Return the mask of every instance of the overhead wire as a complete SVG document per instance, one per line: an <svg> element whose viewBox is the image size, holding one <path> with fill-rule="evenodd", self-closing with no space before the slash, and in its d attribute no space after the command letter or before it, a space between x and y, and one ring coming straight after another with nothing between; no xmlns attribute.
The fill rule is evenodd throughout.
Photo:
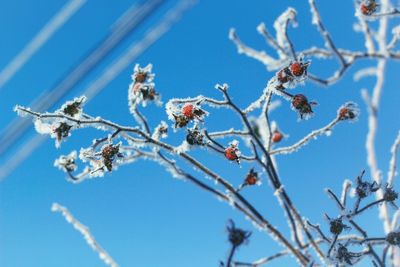
<svg viewBox="0 0 400 267"><path fill-rule="evenodd" d="M145 35L141 40L132 43L126 51L108 66L104 69L107 69L85 89L81 94L86 96L89 102L91 100L113 80L140 55L172 28L172 26L197 2L194 0L181 0L179 3L168 11L157 25L148 30ZM10 174L14 170L38 148L47 138L47 136L35 134L35 135L22 145L20 149L10 159L0 166L0 181Z"/></svg>

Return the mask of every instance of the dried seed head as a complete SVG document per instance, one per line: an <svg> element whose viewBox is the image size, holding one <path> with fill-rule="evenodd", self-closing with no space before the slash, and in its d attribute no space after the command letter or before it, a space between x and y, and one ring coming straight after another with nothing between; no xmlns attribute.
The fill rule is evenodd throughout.
<svg viewBox="0 0 400 267"><path fill-rule="evenodd" d="M388 233L386 237L386 242L387 242L391 245L400 246L400 232L394 231L389 233Z"/></svg>
<svg viewBox="0 0 400 267"><path fill-rule="evenodd" d="M197 127L192 128L194 129L188 129L188 132L186 136L186 141L191 145L200 145L202 146L206 144L204 140L204 134L201 133Z"/></svg>
<svg viewBox="0 0 400 267"><path fill-rule="evenodd" d="M145 81L147 78L147 72L141 70L139 71L138 72L134 74L134 78L135 82L140 83L146 82Z"/></svg>
<svg viewBox="0 0 400 267"><path fill-rule="evenodd" d="M239 228L236 228L234 223L231 219L227 228L227 230L229 235L228 237L229 241L232 245L233 246L237 247L243 244L248 242L249 237L251 236L251 232L243 230Z"/></svg>
<svg viewBox="0 0 400 267"><path fill-rule="evenodd" d="M339 108L338 113L338 119L341 120L345 120L354 121L358 118L359 114L359 110L357 104L356 104L352 102L348 102Z"/></svg>
<svg viewBox="0 0 400 267"><path fill-rule="evenodd" d="M330 220L330 232L335 235L337 235L341 234L343 230L348 229L349 227L343 223L341 218L336 219Z"/></svg>
<svg viewBox="0 0 400 267"><path fill-rule="evenodd" d="M66 124L68 123L62 122L61 122L58 127L54 128L53 131L56 135L56 137L57 141L61 141L63 137L64 138L68 137L69 134L72 127L73 126Z"/></svg>
<svg viewBox="0 0 400 267"><path fill-rule="evenodd" d="M189 119L185 116L181 114L179 115L177 115L173 114L173 116L175 120L175 128L180 128L184 127L189 123L190 119Z"/></svg>
<svg viewBox="0 0 400 267"><path fill-rule="evenodd" d="M363 181L362 178L363 174L364 176L365 171L361 171L363 172L356 178L357 185L356 186L356 193L359 198L364 198L368 196L372 193L376 192L379 188L378 184L375 181L371 183L366 181Z"/></svg>
<svg viewBox="0 0 400 267"><path fill-rule="evenodd" d="M395 191L394 191L392 187L387 186L385 189L385 192L383 197L386 202L394 202L398 197L398 193Z"/></svg>
<svg viewBox="0 0 400 267"><path fill-rule="evenodd" d="M301 119L306 118L308 118L311 114L312 116L313 111L311 106L314 105L316 105L316 102L309 102L307 98L307 97L302 94L297 94L292 97L292 102L291 102L293 109L297 111L299 114Z"/></svg>
<svg viewBox="0 0 400 267"><path fill-rule="evenodd" d="M112 171L113 165L113 163L116 157L122 157L122 154L119 152L120 146L119 144L116 145L110 144L103 147L101 153L103 161L104 164L108 171Z"/></svg>

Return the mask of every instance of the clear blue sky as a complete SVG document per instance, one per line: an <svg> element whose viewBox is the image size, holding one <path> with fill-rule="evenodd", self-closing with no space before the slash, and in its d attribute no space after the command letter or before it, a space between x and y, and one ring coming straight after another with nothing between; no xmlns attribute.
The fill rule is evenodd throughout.
<svg viewBox="0 0 400 267"><path fill-rule="evenodd" d="M225 230L226 222L232 217L238 226L254 232L249 244L241 248L237 256L237 260L250 261L272 254L280 249L265 233L259 232L235 210L189 183L173 179L160 166L148 161L122 167L111 174L76 185L67 182L63 173L53 167L53 160L60 155L90 144L94 132L84 130L74 132L70 139L58 150L50 139L14 172L0 183L0 267L104 266L97 255L89 248L82 238L60 215L49 211L53 201L68 207L81 222L88 226L97 239L121 266L166 267L194 267L217 266L219 261L226 258L229 246ZM263 21L272 32L274 19L290 5L298 10L299 27L290 31L298 49L315 45L322 46L323 42L311 22L307 1L282 0L278 1L224 1L201 1L166 35L136 60L141 64L153 63L156 76L155 83L165 103L169 98L202 95L219 96L213 85L225 82L230 84L233 97L242 107L257 98L268 80L275 73L267 72L262 64L237 53L235 46L228 39L228 29L235 26L242 40L254 47L270 51L256 31L256 26ZM286 102L271 115L289 137L282 145L291 144L313 129L323 126L334 117L339 106L350 99L359 103L362 111L359 122L353 124L343 123L336 128L331 137L320 137L298 152L290 155L277 157L281 179L302 214L314 222L324 223L322 213L337 214L335 207L327 198L322 189L329 187L339 192L344 178L353 179L362 169L367 168L364 145L367 128L367 114L360 96L360 88L371 90L374 81L371 77L356 84L351 77L354 70L372 63L364 60L351 68L342 81L326 89L309 82L297 90L318 101L314 118L297 123L297 117ZM103 37L112 24L134 1L89 0L38 52L0 91L0 129L4 127L17 115L11 111L15 104L27 105L44 90L48 89L95 44ZM10 0L0 2L0 68L4 67L66 2L59 0ZM390 148L400 125L398 118L399 83L398 64L390 63L381 104L377 149L381 169L386 175ZM127 88L134 62L85 107L85 112L127 125L134 125L127 108ZM362 36L351 30L355 21L352 1L342 0L334 2L318 0L321 13L338 46L350 49L363 49ZM270 221L289 236L283 215L264 176L262 186L248 189L244 194L257 206ZM132 42L142 37L144 30L156 22L175 1L168 1L139 31L132 35L89 76L69 94L68 99L77 96L94 79ZM219 158L207 164L216 168L235 184L239 184L249 166L238 167ZM229 128L239 124L236 118L210 110L211 116L208 129ZM310 68L313 72L325 77L335 70L337 62L333 60L322 64L314 63ZM152 119L152 123L167 119L164 111L150 107L145 113ZM360 222L377 234L381 231L381 224L372 216L373 220ZM291 259L275 263L270 266L289 266L294 263ZM204 153L199 156L206 159Z"/></svg>

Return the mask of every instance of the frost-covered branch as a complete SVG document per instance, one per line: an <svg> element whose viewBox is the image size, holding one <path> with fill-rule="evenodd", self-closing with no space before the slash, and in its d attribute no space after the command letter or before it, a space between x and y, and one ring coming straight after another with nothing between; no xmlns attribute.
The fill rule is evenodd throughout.
<svg viewBox="0 0 400 267"><path fill-rule="evenodd" d="M84 225L80 222L71 214L67 208L57 203L53 203L51 210L54 212L60 212L67 222L71 224L77 231L81 233L84 238L89 246L97 253L102 261L107 265L113 267L117 267L119 266L108 253L96 240L92 234L90 233L89 228Z"/></svg>
<svg viewBox="0 0 400 267"><path fill-rule="evenodd" d="M397 173L397 167L398 153L400 146L400 132L399 132L391 148L391 158L389 164L389 169L387 181L388 185L391 186L393 185L393 180Z"/></svg>

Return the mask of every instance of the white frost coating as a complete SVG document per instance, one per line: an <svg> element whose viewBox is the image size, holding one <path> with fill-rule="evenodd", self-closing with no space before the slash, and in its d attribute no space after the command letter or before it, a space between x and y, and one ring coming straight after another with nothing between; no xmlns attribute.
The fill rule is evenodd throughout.
<svg viewBox="0 0 400 267"><path fill-rule="evenodd" d="M233 41L237 48L239 54L244 54L249 57L253 58L262 63L267 67L267 70L271 71L279 69L286 64L286 61L283 62L282 60L273 58L264 51L258 51L249 47L242 42L237 35L235 29L231 28L229 32L229 39Z"/></svg>
<svg viewBox="0 0 400 267"><path fill-rule="evenodd" d="M74 228L76 230L81 233L88 245L98 254L100 259L107 265L113 267L117 267L119 266L108 253L95 239L93 235L90 232L88 227L84 225L80 222L71 214L67 208L57 203L53 203L51 209L52 212L60 212L67 222L71 224Z"/></svg>
<svg viewBox="0 0 400 267"><path fill-rule="evenodd" d="M391 148L391 153L392 155L390 160L389 165L388 177L387 182L390 187L391 185L392 187L394 178L397 174L397 158L400 145L400 130Z"/></svg>
<svg viewBox="0 0 400 267"><path fill-rule="evenodd" d="M359 70L354 74L353 78L356 82L362 79L363 78L370 76L376 76L377 74L377 68L375 67L369 67L367 68L363 68Z"/></svg>
<svg viewBox="0 0 400 267"><path fill-rule="evenodd" d="M174 152L178 154L180 154L186 152L190 150L190 145L187 141L183 141L182 144L175 148L174 147Z"/></svg>
<svg viewBox="0 0 400 267"><path fill-rule="evenodd" d="M34 126L36 131L40 134L53 134L53 126L51 124L43 122L41 119L36 119L34 122Z"/></svg>
<svg viewBox="0 0 400 267"><path fill-rule="evenodd" d="M348 195L348 193L352 186L352 182L350 180L346 179L343 183L342 187L342 191L340 200L343 206L347 205L346 204L346 200Z"/></svg>
<svg viewBox="0 0 400 267"><path fill-rule="evenodd" d="M19 117L25 117L29 116L29 114L24 110L31 111L31 108L27 107L19 106L21 105L16 105L13 110L15 112L16 112Z"/></svg>
<svg viewBox="0 0 400 267"><path fill-rule="evenodd" d="M64 119L49 120L47 120L52 122L50 123L46 122L42 119L39 118L34 121L35 130L40 134L46 135L50 135L50 137L55 139L55 144L56 148L59 148L63 140L71 135L71 130L74 128L68 123L66 123ZM64 128L64 126L66 127L68 128Z"/></svg>
<svg viewBox="0 0 400 267"><path fill-rule="evenodd" d="M388 45L387 46L387 50L392 50L398 42L398 41L400 38L400 25L398 25L392 28L392 39Z"/></svg>
<svg viewBox="0 0 400 267"><path fill-rule="evenodd" d="M332 121L327 125L317 130L312 131L312 132L291 146L286 147L278 148L270 152L271 155L278 154L288 154L296 151L308 143L310 140L315 139L320 135L322 134L326 134L327 131L331 131L334 127L339 121L336 117L333 121Z"/></svg>
<svg viewBox="0 0 400 267"><path fill-rule="evenodd" d="M161 121L159 125L156 127L152 136L153 139L158 140L163 139L161 138L165 138L169 135L167 133L168 129L168 126L166 122L165 121Z"/></svg>
<svg viewBox="0 0 400 267"><path fill-rule="evenodd" d="M290 7L285 11L276 19L274 23L274 27L276 31L276 39L279 45L284 49L289 47L289 42L287 39L286 31L289 24L290 22L293 27L297 27L296 17L297 13L295 9Z"/></svg>
<svg viewBox="0 0 400 267"><path fill-rule="evenodd" d="M75 171L77 168L76 162L77 156L77 151L75 150L70 153L71 154L66 155L62 155L57 159L55 160L54 165L54 166L63 171Z"/></svg>
<svg viewBox="0 0 400 267"><path fill-rule="evenodd" d="M168 101L165 106L165 109L169 120L175 121L175 119L174 115L181 113L181 106L185 104L186 103L197 103L202 102L205 97L202 95L200 95L194 98L190 97L184 98L173 98Z"/></svg>
<svg viewBox="0 0 400 267"><path fill-rule="evenodd" d="M400 217L400 208L398 211L397 209L393 216L391 224L391 231L398 230L398 225Z"/></svg>

